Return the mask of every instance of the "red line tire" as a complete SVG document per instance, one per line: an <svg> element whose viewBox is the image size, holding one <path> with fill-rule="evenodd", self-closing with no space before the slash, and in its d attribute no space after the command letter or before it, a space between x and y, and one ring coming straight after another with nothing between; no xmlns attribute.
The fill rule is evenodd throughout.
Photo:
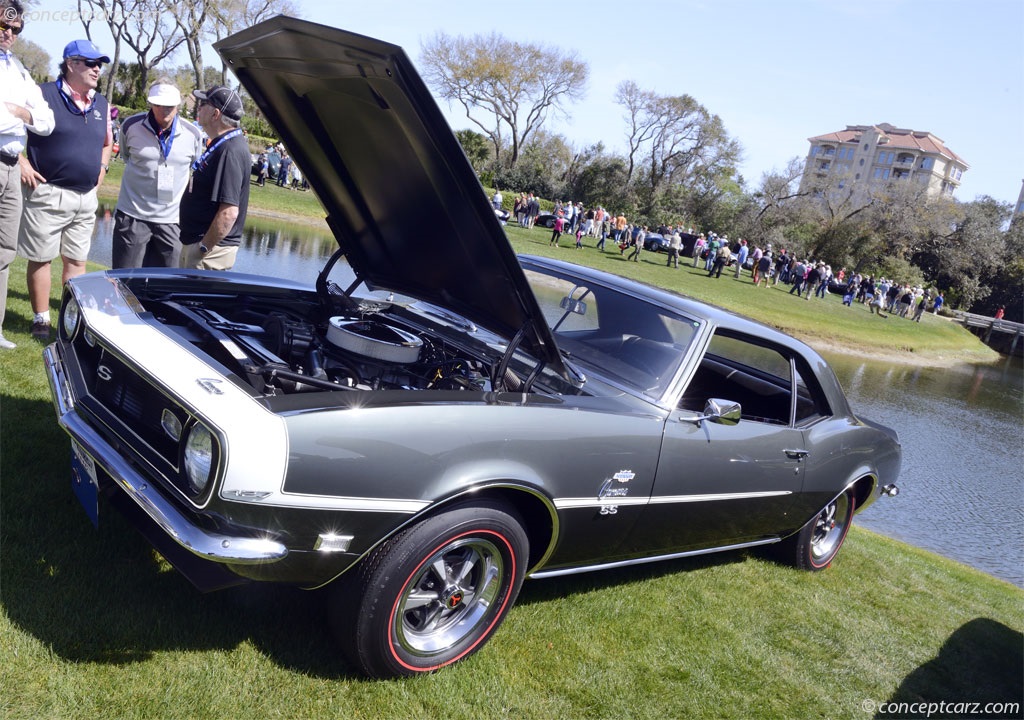
<svg viewBox="0 0 1024 720"><path fill-rule="evenodd" d="M797 533L779 543L777 555L781 560L798 568L810 571L819 571L829 567L841 548L851 525L855 508L855 496L852 488L847 490L826 506Z"/></svg>
<svg viewBox="0 0 1024 720"><path fill-rule="evenodd" d="M370 553L331 597L331 624L350 662L372 677L397 677L429 672L464 659L479 650L499 627L516 600L523 581L529 544L521 521L512 510L490 501L460 505L428 518L397 534Z"/></svg>

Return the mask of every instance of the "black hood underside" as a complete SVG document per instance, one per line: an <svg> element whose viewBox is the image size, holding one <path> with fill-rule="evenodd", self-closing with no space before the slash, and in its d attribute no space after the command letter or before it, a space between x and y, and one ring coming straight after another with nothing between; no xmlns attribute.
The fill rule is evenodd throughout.
<svg viewBox="0 0 1024 720"><path fill-rule="evenodd" d="M246 29L214 45L278 132L327 211L327 219L355 274L372 288L387 288L447 308L510 340L519 335L522 348L564 375L565 371L552 336L515 255L474 172L432 96L401 47L337 29L281 16Z"/></svg>

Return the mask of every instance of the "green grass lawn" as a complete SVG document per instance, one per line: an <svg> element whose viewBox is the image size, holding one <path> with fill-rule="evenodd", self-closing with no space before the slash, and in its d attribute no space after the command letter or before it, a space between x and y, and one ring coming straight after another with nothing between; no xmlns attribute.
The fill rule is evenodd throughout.
<svg viewBox="0 0 1024 720"><path fill-rule="evenodd" d="M527 583L519 602L491 643L470 660L433 675L402 681L370 681L349 672L326 631L324 595L285 588L249 586L202 596L165 564L116 512L102 505L100 529L94 529L70 490L68 441L55 422L37 343L28 336L28 302L22 284L24 261L14 264L6 326L19 348L0 354L0 718L227 718L559 718L871 718L881 702L1022 702L1024 667L1024 591L963 565L855 527L833 568L818 574L801 573L749 552ZM683 290L705 286L756 303L791 303L795 312L828 312L839 302L811 303L679 270ZM565 249L556 252L621 266L617 255ZM642 262L623 271L644 279L673 271ZM529 238L513 240L543 254L547 249ZM1019 709L992 717L1021 717Z"/></svg>

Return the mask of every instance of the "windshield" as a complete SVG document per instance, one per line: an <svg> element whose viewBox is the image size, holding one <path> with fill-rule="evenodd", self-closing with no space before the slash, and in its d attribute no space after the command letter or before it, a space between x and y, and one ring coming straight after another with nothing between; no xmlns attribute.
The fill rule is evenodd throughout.
<svg viewBox="0 0 1024 720"><path fill-rule="evenodd" d="M614 377L648 395L660 397L668 387L692 340L698 325L695 321L636 297L601 285L582 286L578 280L527 270L526 275L560 349L569 355L569 360L605 377Z"/></svg>

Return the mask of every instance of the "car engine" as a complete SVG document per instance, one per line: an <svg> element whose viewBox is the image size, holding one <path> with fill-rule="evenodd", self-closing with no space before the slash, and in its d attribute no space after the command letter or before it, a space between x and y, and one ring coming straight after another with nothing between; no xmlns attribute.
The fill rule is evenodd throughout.
<svg viewBox="0 0 1024 720"><path fill-rule="evenodd" d="M491 390L490 365L429 333L401 322L388 313L391 303L364 301L335 314L325 315L318 305L293 303L287 308L281 303L270 303L265 307L249 298L236 298L230 302L216 302L206 298L166 297L146 305L162 323L248 381L258 392L269 395L324 391L417 390ZM296 313L295 306L307 311Z"/></svg>

